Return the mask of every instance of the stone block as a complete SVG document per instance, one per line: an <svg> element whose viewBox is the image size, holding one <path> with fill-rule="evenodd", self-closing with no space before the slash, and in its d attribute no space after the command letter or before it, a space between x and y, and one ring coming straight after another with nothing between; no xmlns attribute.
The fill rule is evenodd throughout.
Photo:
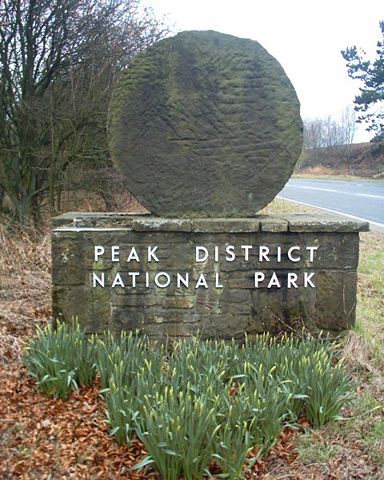
<svg viewBox="0 0 384 480"><path fill-rule="evenodd" d="M352 220L347 220L344 216L324 213L316 216L299 214L290 216L288 223L289 227L289 231L294 232L350 232L369 231L369 223L364 221Z"/></svg>
<svg viewBox="0 0 384 480"><path fill-rule="evenodd" d="M159 218L153 217L155 218L138 219L133 221L132 229L137 232L143 232L150 231L154 232L159 231L175 231L190 232L192 228L190 220L182 219L169 219Z"/></svg>
<svg viewBox="0 0 384 480"><path fill-rule="evenodd" d="M211 219L196 219L192 220L192 232L215 233L241 233L258 232L260 228L260 221L254 218L250 219L245 218L243 219L235 219L230 218L216 219L209 218Z"/></svg>
<svg viewBox="0 0 384 480"><path fill-rule="evenodd" d="M52 237L52 280L54 284L61 285L80 285L84 284L87 273L84 269L85 257L83 239L79 236L74 236L65 232L53 232Z"/></svg>
<svg viewBox="0 0 384 480"><path fill-rule="evenodd" d="M111 216L107 229L103 227L76 228L70 225L54 229L52 238L53 268L53 316L71 322L76 316L89 332L102 332L109 329L117 333L123 329L137 329L163 341L169 335L181 337L201 332L205 337L240 338L266 331L275 332L305 328L313 332L325 331L338 332L354 324L356 300L356 273L359 245L358 230L365 225L336 227L330 220L305 218L301 223L309 225L309 231L246 231L253 219L234 219L226 223L221 219L203 220L201 231L184 231L183 223L173 222L178 230L168 230L167 222L158 222L165 230L134 231L123 227L115 227ZM296 263L289 258L288 251L292 246L299 246L304 253L307 246L318 247L311 262L305 254ZM287 215L276 220L276 216L258 218L255 223L275 225L296 221L300 225L298 216ZM158 272L167 272L170 280L170 285L162 289L153 282ZM195 246L206 246L210 257L204 262L196 263ZM146 258L147 247L157 245L158 261L148 262ZM94 261L94 245L104 245L105 253L98 263ZM268 246L270 253L268 261L259 258L258 251L259 246ZM233 244L236 257L234 261L226 260L225 247ZM111 248L114 244L120 247L120 260L112 263ZM189 283L187 287L176 282L178 272L184 276L189 272ZM127 262L125 258L134 246L141 257ZM91 284L94 274L100 278L104 274L105 286ZM118 274L125 281L124 286L110 287ZM263 273L265 279L255 286L255 272ZM196 289L196 282L200 275L204 276L208 289L202 284ZM244 256L243 245L252 245L247 261ZM139 273L135 288L130 280L130 273ZM314 289L304 278L313 273ZM87 223L97 223L101 219L88 216ZM126 225L130 222L119 215L118 222ZM218 258L213 254L216 245L219 249ZM280 259L277 254L277 246L281 249ZM229 232L223 231L227 224ZM210 223L214 228L205 227Z"/></svg>

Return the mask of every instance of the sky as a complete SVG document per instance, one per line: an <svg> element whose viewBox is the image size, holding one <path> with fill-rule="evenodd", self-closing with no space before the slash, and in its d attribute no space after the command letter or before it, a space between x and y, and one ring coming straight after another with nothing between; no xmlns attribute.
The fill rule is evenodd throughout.
<svg viewBox="0 0 384 480"><path fill-rule="evenodd" d="M370 58L374 57L376 44L380 37L379 21L384 19L384 0L221 0L143 0L144 5L152 7L156 17L163 17L174 33L185 30L213 30L255 40L260 43L280 62L295 88L301 103L301 113L303 120L331 116L337 120L344 109L352 105L354 97L358 92L359 82L348 77L345 62L340 52L347 47L355 45L364 49ZM354 141L368 141L372 135L366 132L363 126L358 126Z"/></svg>

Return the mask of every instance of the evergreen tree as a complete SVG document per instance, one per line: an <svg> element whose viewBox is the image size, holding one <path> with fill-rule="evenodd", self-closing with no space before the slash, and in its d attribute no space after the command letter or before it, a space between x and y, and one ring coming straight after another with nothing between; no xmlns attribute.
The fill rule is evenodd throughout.
<svg viewBox="0 0 384 480"><path fill-rule="evenodd" d="M341 52L343 57L347 61L348 74L351 78L360 80L363 84L360 88L360 93L354 98L355 110L359 113L357 123L367 123L367 131L374 133L373 141L380 141L384 140L384 21L380 21L381 36L381 40L377 42L376 57L374 60L367 59L365 52L355 46L347 48Z"/></svg>

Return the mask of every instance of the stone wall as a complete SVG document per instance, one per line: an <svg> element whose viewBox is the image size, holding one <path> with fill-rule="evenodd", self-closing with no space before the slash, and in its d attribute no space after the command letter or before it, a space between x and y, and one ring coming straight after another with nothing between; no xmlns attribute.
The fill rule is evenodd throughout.
<svg viewBox="0 0 384 480"><path fill-rule="evenodd" d="M162 340L167 336L178 337L200 333L204 337L229 338L255 334L266 331L277 332L305 327L314 333L323 330L337 332L350 327L355 321L356 292L359 245L359 231L368 230L367 223L344 220L340 217L325 215L260 216L241 219L167 219L149 216L136 216L124 214L87 214L75 213L55 218L52 237L53 281L53 317L69 321L76 316L89 332L101 332L107 329L117 333L124 329L139 329L154 338ZM205 261L196 261L196 247L201 247L198 260L203 260L206 248L210 255ZM171 284L165 286L168 274ZM183 277L184 283L177 277L178 273Z"/></svg>

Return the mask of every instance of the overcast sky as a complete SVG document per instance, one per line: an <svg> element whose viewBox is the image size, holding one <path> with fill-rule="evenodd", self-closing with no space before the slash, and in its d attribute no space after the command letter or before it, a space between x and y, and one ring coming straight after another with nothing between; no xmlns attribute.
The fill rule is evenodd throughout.
<svg viewBox="0 0 384 480"><path fill-rule="evenodd" d="M346 47L356 45L363 48L373 58L377 42L380 38L379 21L384 19L384 0L189 0L143 0L144 4L151 6L157 16L166 16L166 20L175 33L184 30L214 30L259 41L282 65L297 91L301 104L302 118L323 117L329 115L337 118L347 106L352 105L354 97L358 91L358 82L348 78L346 67L340 51ZM360 126L355 141L366 141L371 137Z"/></svg>

